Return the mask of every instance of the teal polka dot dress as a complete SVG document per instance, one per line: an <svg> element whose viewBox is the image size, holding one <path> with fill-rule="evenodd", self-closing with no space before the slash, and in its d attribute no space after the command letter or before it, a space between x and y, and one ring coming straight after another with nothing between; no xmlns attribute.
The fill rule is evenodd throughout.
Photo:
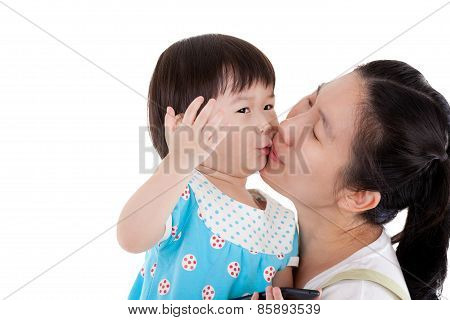
<svg viewBox="0 0 450 320"><path fill-rule="evenodd" d="M145 253L145 262L138 274L128 296L129 300L148 299L230 299L258 291L264 291L266 286L270 285L276 272L290 266L298 266L298 233L294 213L284 207L267 195L259 192L260 196L264 197L267 204L265 210L260 210L236 201L220 191L201 172L195 170L188 184L167 221L165 234L159 243Z"/></svg>

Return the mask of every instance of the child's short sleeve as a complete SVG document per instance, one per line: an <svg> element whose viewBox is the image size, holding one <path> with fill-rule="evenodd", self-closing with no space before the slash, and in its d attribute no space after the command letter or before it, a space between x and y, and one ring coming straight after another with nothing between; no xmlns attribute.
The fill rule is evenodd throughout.
<svg viewBox="0 0 450 320"><path fill-rule="evenodd" d="M188 184L185 189L180 196L178 201L173 210L166 221L165 230L164 236L159 240L158 245L161 247L166 245L170 243L174 240L178 240L185 225L189 219L190 214L198 208L193 191Z"/></svg>
<svg viewBox="0 0 450 320"><path fill-rule="evenodd" d="M165 232L163 236L159 241L158 243L164 242L163 241L168 239L171 235L172 221L172 213L171 213L166 221L165 228Z"/></svg>
<svg viewBox="0 0 450 320"><path fill-rule="evenodd" d="M299 253L298 248L299 242L298 229L296 225L294 236L293 239L292 249L290 253L286 255L285 260L286 266L294 267L298 267L299 263Z"/></svg>

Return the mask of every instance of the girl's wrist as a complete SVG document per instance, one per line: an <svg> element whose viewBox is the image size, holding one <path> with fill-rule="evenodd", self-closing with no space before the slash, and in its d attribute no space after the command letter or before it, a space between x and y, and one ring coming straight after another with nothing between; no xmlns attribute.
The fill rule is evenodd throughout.
<svg viewBox="0 0 450 320"><path fill-rule="evenodd" d="M165 173L171 173L179 175L184 176L190 175L196 167L193 157L191 157L187 154L169 152L165 158L164 158L163 162L165 162L163 168L164 166Z"/></svg>

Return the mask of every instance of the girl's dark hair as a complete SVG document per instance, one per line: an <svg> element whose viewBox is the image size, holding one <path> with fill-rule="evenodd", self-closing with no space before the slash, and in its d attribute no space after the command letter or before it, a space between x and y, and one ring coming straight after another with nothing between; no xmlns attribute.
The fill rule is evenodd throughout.
<svg viewBox="0 0 450 320"><path fill-rule="evenodd" d="M449 104L441 94L432 88L420 72L404 62L388 60L372 61L356 68L356 72L362 79L364 95L362 105L358 113L357 129L353 140L350 164L342 170L340 182L344 186L359 190L371 190L380 192L381 200L376 207L363 213L363 217L373 224L382 225L394 219L400 210L407 208L408 213L403 231L392 238L392 243L399 243L396 252L412 299L438 299L442 292L442 288L447 272L447 253L449 242L449 230L450 224L449 203L450 185L449 181L448 136L450 121Z"/></svg>
<svg viewBox="0 0 450 320"><path fill-rule="evenodd" d="M251 44L235 37L219 34L207 34L181 40L173 44L160 55L151 79L148 96L148 118L152 141L161 158L166 157L168 150L164 133L164 119L167 106L172 106L175 110L176 114L183 113L194 98L201 95L205 98L204 105L211 98L215 98L229 87L233 93L238 93L259 81L266 86L275 86L275 75L273 67L270 61L261 51Z"/></svg>

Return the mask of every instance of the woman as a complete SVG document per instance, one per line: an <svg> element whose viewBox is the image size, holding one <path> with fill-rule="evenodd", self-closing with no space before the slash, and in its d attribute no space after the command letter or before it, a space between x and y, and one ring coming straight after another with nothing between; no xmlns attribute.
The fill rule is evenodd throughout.
<svg viewBox="0 0 450 320"><path fill-rule="evenodd" d="M442 95L432 88L417 70L402 62L385 60L371 62L342 77L321 86L316 91L299 102L280 125L278 134L274 138L268 165L261 172L262 178L273 188L293 201L297 209L300 235L300 263L295 275L295 288L323 288L321 299L439 299L447 270L447 252L449 241L449 166L448 153L449 105ZM404 230L391 239L384 231L383 225L394 219L399 211L408 207L408 213ZM268 287L266 291L269 299L274 298L282 299L279 289ZM398 242L396 253L391 245Z"/></svg>

